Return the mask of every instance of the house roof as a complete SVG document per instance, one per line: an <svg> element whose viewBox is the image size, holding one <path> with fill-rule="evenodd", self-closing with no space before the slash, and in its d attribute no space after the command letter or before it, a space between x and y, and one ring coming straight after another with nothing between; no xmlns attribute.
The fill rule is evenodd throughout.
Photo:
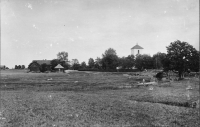
<svg viewBox="0 0 200 127"><path fill-rule="evenodd" d="M130 49L144 49L142 47L137 44L135 46Z"/></svg>
<svg viewBox="0 0 200 127"><path fill-rule="evenodd" d="M46 63L44 64L50 65L51 64L51 60L33 60L33 62L37 62L39 64L41 64L39 65Z"/></svg>
<svg viewBox="0 0 200 127"><path fill-rule="evenodd" d="M60 69L61 68L65 68L59 64L54 68Z"/></svg>

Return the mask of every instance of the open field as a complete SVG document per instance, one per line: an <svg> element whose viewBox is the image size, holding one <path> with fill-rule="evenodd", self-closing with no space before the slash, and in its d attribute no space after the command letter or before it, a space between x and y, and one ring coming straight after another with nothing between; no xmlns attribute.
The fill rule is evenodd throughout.
<svg viewBox="0 0 200 127"><path fill-rule="evenodd" d="M74 71L67 73L26 73L26 71L16 70L6 70L1 72L1 87L0 120L0 125L3 127L68 127L89 127L87 126L96 127L152 127L156 126L171 127L180 127L184 126L191 127L195 127L200 126L199 115L199 108L191 108L191 103L199 99L199 78L194 78L186 79L182 81L177 81L158 84L151 86L135 86L144 79L147 81L152 81L150 72L142 73L143 76L125 76L133 73L125 73L91 72L78 72ZM193 89L189 91L185 89L189 84Z"/></svg>

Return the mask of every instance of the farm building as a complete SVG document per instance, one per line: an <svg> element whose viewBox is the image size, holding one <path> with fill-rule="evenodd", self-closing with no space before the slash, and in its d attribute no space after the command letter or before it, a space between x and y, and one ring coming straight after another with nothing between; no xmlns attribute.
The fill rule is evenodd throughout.
<svg viewBox="0 0 200 127"><path fill-rule="evenodd" d="M54 68L60 72L61 70L63 72L64 71L64 67L59 64Z"/></svg>
<svg viewBox="0 0 200 127"><path fill-rule="evenodd" d="M31 64L30 62L28 69L29 68L31 72L40 72L40 69L42 64L46 64L47 66L47 70L50 71L51 69L51 60L33 60Z"/></svg>

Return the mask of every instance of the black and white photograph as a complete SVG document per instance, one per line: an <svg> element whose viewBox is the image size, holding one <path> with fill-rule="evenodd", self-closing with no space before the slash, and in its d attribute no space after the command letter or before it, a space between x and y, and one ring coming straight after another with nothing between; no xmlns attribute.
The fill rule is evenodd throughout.
<svg viewBox="0 0 200 127"><path fill-rule="evenodd" d="M200 95L199 82L200 78L199 23L199 0L1 0L1 15L0 72L0 127L196 127L200 126L200 118L199 101Z"/></svg>

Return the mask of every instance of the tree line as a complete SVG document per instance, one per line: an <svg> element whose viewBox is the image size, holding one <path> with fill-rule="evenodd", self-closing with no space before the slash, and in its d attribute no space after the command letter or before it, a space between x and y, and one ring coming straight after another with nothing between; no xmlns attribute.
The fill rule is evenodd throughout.
<svg viewBox="0 0 200 127"><path fill-rule="evenodd" d="M25 65L15 65L15 69L25 69Z"/></svg>
<svg viewBox="0 0 200 127"><path fill-rule="evenodd" d="M180 79L181 78L182 78L184 73L187 72L193 71L194 72L199 72L199 68L200 64L199 60L200 54L193 46L186 42L181 42L180 40L176 40L176 41L170 43L170 45L166 47L167 51L167 53L163 53L159 52L155 54L151 57L150 55L144 54L140 54L135 56L131 55L129 55L126 57L119 57L114 49L110 48L105 51L101 58L97 57L94 61L93 57L88 60L88 65L86 66L85 62L80 63L80 68L90 68L102 70L106 70L125 69L131 69L134 67L142 71L145 69L163 69L164 72L172 71L178 74Z"/></svg>
<svg viewBox="0 0 200 127"><path fill-rule="evenodd" d="M107 49L102 55L101 57L97 57L96 59L90 58L89 59L87 63L84 61L80 63L77 59L73 59L70 61L68 61L68 53L66 52L59 52L57 55L57 59L53 59L51 62L51 69L54 70L54 67L58 65L56 64L60 64L66 69L79 70L100 71L116 71L119 69L132 70L134 66L136 68L140 71L142 71L146 69L162 69L166 72L171 71L178 73L180 78L181 78L186 71L193 71L198 72L199 70L199 51L196 50L193 46L186 42L181 42L180 40L176 40L176 41L170 43L170 45L166 47L167 51L167 53L163 53L159 52L155 54L151 57L150 55L144 54L140 54L135 56L131 55L129 55L125 57L119 57L114 49L112 48ZM43 71L45 71L46 65L42 65Z"/></svg>

